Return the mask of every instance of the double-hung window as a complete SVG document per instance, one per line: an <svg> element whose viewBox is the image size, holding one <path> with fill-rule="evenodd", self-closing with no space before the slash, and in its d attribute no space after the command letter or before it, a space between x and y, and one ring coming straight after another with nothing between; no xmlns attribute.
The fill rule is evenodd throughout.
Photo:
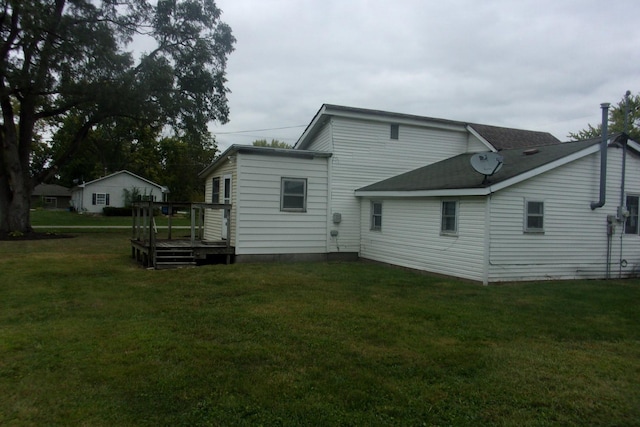
<svg viewBox="0 0 640 427"><path fill-rule="evenodd" d="M306 212L307 184L307 178L281 178L281 211L298 212Z"/></svg>
<svg viewBox="0 0 640 427"><path fill-rule="evenodd" d="M638 223L639 219L639 214L640 196L634 195L627 195L626 200L626 208L629 214L625 222L625 234L639 234L639 227Z"/></svg>
<svg viewBox="0 0 640 427"><path fill-rule="evenodd" d="M542 201L525 200L525 207L524 230L525 232L536 233L544 233L544 202Z"/></svg>
<svg viewBox="0 0 640 427"><path fill-rule="evenodd" d="M441 233L443 234L456 235L458 232L458 201L442 201L441 214Z"/></svg>
<svg viewBox="0 0 640 427"><path fill-rule="evenodd" d="M109 201L109 194L107 193L92 193L92 204L95 205L103 205L107 206L110 204Z"/></svg>
<svg viewBox="0 0 640 427"><path fill-rule="evenodd" d="M371 224L370 229L373 230L380 231L382 224L382 202L378 201L371 201Z"/></svg>

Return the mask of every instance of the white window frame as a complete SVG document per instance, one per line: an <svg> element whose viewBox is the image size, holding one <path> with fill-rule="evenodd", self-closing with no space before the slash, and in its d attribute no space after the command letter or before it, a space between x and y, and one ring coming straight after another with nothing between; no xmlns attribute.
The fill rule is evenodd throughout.
<svg viewBox="0 0 640 427"><path fill-rule="evenodd" d="M96 197L95 199L96 201L95 205L98 206L107 206L107 193L96 193Z"/></svg>
<svg viewBox="0 0 640 427"><path fill-rule="evenodd" d="M220 194L221 194L220 190L221 184L220 186L221 181L220 177L214 177L212 180L212 203L220 203Z"/></svg>
<svg viewBox="0 0 640 427"><path fill-rule="evenodd" d="M545 204L544 200L534 199L524 199L524 223L523 225L525 233L545 233ZM529 203L537 203L541 205L542 209L542 213L529 213ZM541 218L542 222L542 227L529 227L529 217L536 218Z"/></svg>
<svg viewBox="0 0 640 427"><path fill-rule="evenodd" d="M381 231L382 227L382 223L383 205L382 201L376 200L372 200L370 204L370 231ZM379 206L379 213L376 212L376 206Z"/></svg>
<svg viewBox="0 0 640 427"><path fill-rule="evenodd" d="M400 128L399 127L400 125L396 123L392 123L391 125L390 123L390 139L393 140L399 140L399 132Z"/></svg>
<svg viewBox="0 0 640 427"><path fill-rule="evenodd" d="M307 193L308 185L307 178L281 177L281 184L280 210L284 212L307 212ZM297 193L285 192L286 184L288 182L298 182L303 184L303 193L301 194ZM290 197L302 198L302 206L298 206L298 204L294 207L289 206L285 206L286 200L292 198Z"/></svg>
<svg viewBox="0 0 640 427"><path fill-rule="evenodd" d="M458 200L441 200L441 218L440 231L441 235L449 235L458 236L459 211L459 207L460 205ZM445 214L445 205L449 205L453 204L455 210L453 215L449 214ZM454 229L446 227L449 223L446 219L450 219L453 218Z"/></svg>
<svg viewBox="0 0 640 427"><path fill-rule="evenodd" d="M625 200L625 208L628 212L628 215L625 221L624 232L625 234L634 235L638 235L640 232L640 225L638 221L640 220L640 195L636 194L627 194ZM633 198L637 199L635 210L630 208L629 207L629 198ZM635 222L635 231L631 232L629 230L629 225Z"/></svg>

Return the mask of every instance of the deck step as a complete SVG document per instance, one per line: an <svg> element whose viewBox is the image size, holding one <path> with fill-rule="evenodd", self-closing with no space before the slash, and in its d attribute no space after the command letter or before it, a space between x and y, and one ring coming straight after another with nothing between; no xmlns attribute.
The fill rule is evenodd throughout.
<svg viewBox="0 0 640 427"><path fill-rule="evenodd" d="M177 268L196 265L194 253L191 248L157 248L156 250L155 263L156 269L166 269Z"/></svg>

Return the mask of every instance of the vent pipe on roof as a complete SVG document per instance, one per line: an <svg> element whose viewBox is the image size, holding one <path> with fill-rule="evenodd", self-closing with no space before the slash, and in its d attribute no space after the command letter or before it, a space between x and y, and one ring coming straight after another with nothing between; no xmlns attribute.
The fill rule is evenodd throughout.
<svg viewBox="0 0 640 427"><path fill-rule="evenodd" d="M608 111L610 104L608 103L601 103L602 115L602 138L600 154L601 154L600 175L600 183L599 202L591 202L590 206L592 210L604 206L606 193L606 168L607 164L608 126Z"/></svg>

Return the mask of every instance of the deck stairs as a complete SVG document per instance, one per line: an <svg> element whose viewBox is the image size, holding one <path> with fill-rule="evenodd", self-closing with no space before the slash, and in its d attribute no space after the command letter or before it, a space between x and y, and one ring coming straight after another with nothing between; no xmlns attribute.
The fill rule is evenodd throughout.
<svg viewBox="0 0 640 427"><path fill-rule="evenodd" d="M187 267L196 265L196 261L193 248L183 247L157 247L155 255L155 269L167 269Z"/></svg>

